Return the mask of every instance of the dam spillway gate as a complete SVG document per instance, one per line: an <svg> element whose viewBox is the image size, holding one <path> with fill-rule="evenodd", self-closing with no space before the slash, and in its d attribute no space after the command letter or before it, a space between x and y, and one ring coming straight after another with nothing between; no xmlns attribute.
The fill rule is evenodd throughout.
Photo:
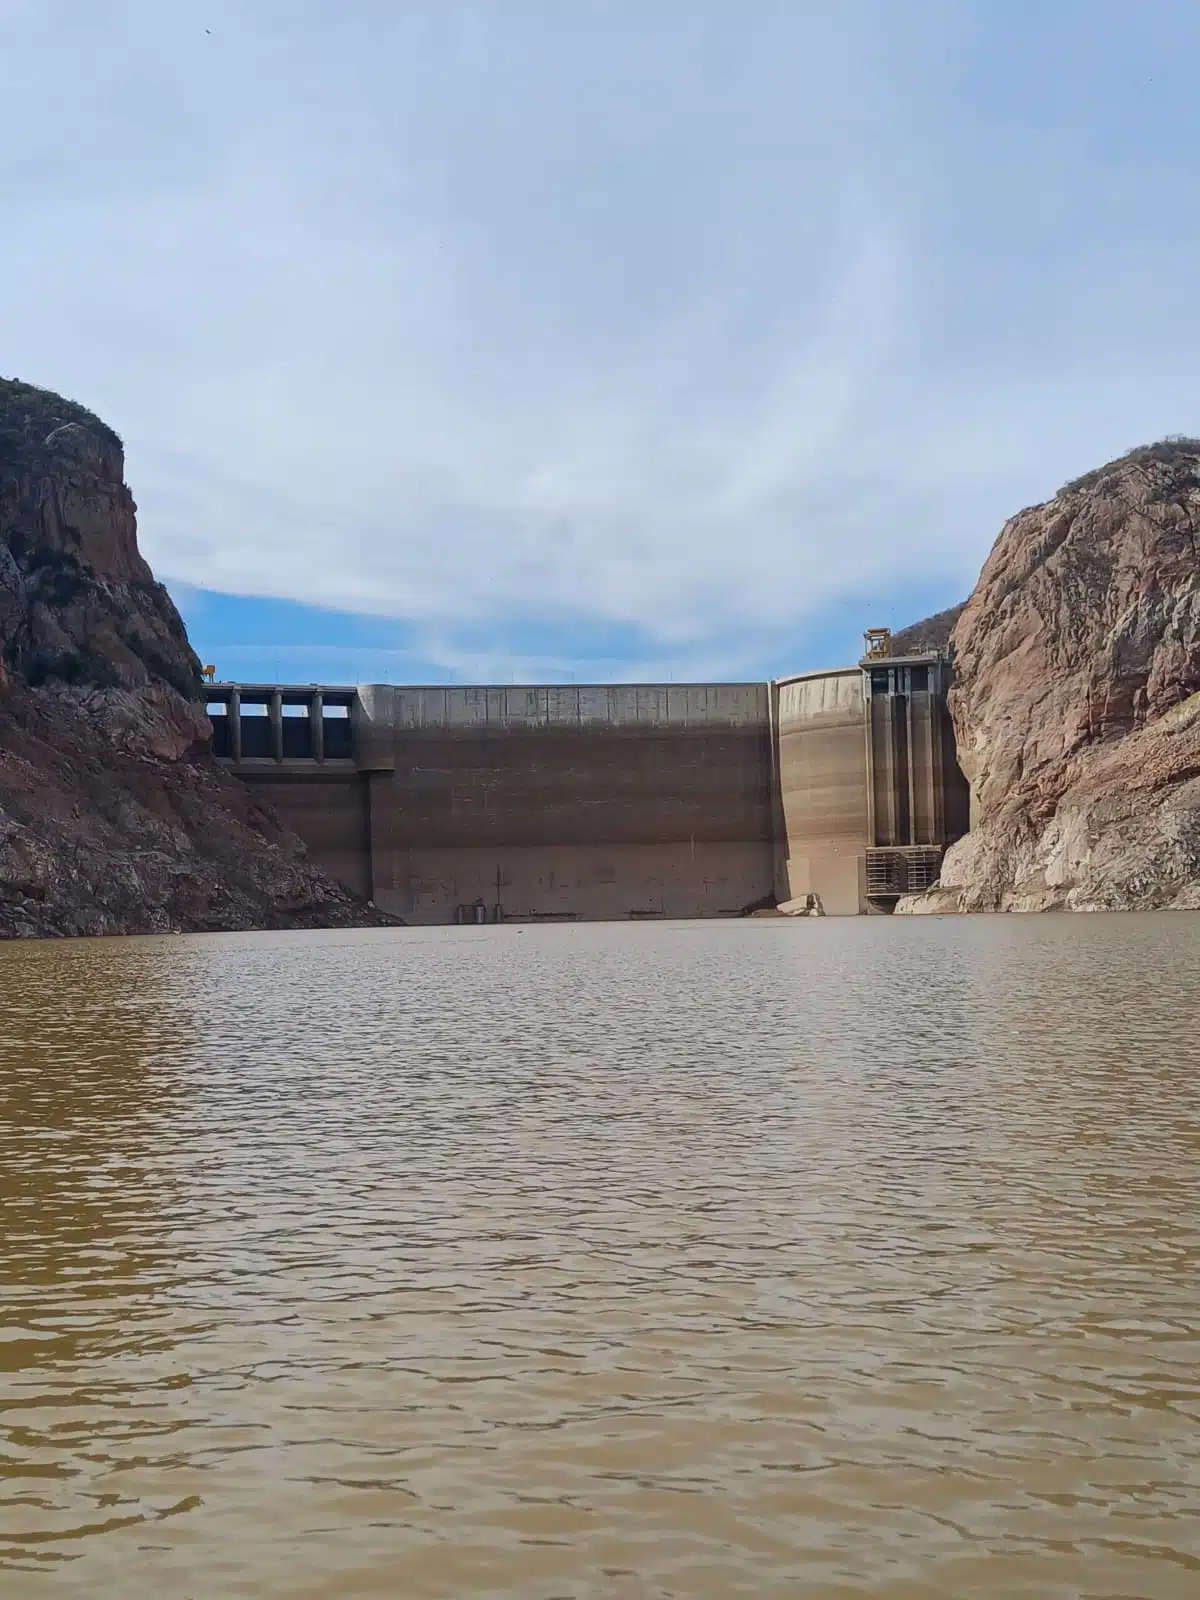
<svg viewBox="0 0 1200 1600"><path fill-rule="evenodd" d="M243 761L300 761L353 760L354 751L352 711L358 697L357 689L239 684L213 684L206 690L209 716L213 727L213 753L238 767Z"/></svg>
<svg viewBox="0 0 1200 1600"><path fill-rule="evenodd" d="M957 763L945 698L950 668L936 651L896 657L876 652L852 667L765 683L464 687L210 684L206 690L215 754L302 838L314 863L378 906L412 923L733 917L766 905L811 896L828 915L890 910L898 896L934 882L945 846L968 829L968 793Z"/></svg>

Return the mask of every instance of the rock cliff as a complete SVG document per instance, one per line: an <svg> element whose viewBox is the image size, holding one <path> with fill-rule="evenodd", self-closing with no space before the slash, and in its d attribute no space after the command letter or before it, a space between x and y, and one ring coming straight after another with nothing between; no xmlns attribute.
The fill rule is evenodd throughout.
<svg viewBox="0 0 1200 1600"><path fill-rule="evenodd" d="M123 450L119 436L80 406L27 384L0 379L0 937L213 929L371 924L387 922L304 861L303 846L212 759L198 662L175 607L138 552L135 503L124 481Z"/></svg>
<svg viewBox="0 0 1200 1600"><path fill-rule="evenodd" d="M1020 512L1004 526L950 638L955 680L950 699L960 761L973 793L973 831L948 851L938 888L901 904L901 911L1200 908L1200 440L1175 439L1138 449L1063 488L1052 502Z"/></svg>

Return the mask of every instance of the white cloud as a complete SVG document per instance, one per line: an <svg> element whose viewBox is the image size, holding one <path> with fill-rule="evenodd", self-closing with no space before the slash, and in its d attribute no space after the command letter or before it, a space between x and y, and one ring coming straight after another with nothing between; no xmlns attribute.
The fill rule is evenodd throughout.
<svg viewBox="0 0 1200 1600"><path fill-rule="evenodd" d="M1162 222L1159 201L1196 176L1196 116L1172 47L1188 13L1151 3L1164 51L1154 97L1088 98L1141 23L1112 11L1109 48L1071 63L1071 31L1040 40L1048 102L1036 74L1005 100L1005 51L1032 47L1034 22L992 25L985 6L773 3L348 0L338 7L274 0L132 0L105 8L51 1L5 11L0 34L8 237L0 265L3 367L90 403L124 433L146 554L167 579L411 618L435 638L477 618L571 614L640 627L679 663L714 638L787 627L872 580L968 582L1004 515L1137 438L1197 425L1194 383L1200 337L1191 309L1200 229L1186 211ZM1123 120L1153 147L1158 167L1138 192L1124 181Z"/></svg>

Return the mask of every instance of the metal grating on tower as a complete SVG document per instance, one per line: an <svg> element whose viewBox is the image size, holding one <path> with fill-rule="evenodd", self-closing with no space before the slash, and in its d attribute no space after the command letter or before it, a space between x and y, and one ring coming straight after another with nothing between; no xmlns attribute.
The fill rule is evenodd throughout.
<svg viewBox="0 0 1200 1600"><path fill-rule="evenodd" d="M866 892L869 899L895 899L905 894L922 892L934 885L939 877L942 853L940 848L925 847L872 848L866 852Z"/></svg>

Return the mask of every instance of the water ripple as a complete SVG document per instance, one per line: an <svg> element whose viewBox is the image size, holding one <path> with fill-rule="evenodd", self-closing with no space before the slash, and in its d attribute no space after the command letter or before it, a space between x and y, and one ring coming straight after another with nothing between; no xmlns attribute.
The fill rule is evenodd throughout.
<svg viewBox="0 0 1200 1600"><path fill-rule="evenodd" d="M1200 1593L1200 1041L1200 917L1182 916L517 928L101 941L0 948L0 1200L0 1591L9 1595L416 1597L1038 1596L1190 1596Z"/></svg>

